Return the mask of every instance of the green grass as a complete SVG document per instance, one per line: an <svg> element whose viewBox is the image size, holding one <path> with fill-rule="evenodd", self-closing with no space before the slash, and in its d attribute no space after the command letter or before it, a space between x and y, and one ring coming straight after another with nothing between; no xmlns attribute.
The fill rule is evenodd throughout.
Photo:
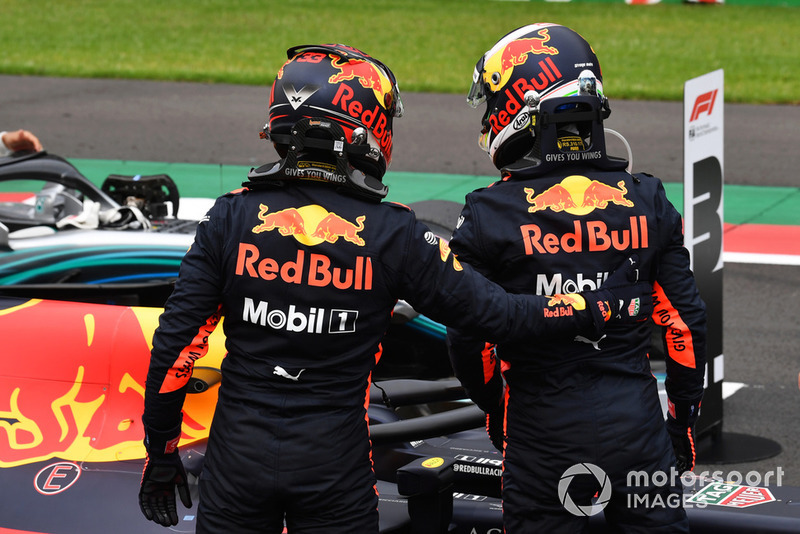
<svg viewBox="0 0 800 534"><path fill-rule="evenodd" d="M506 32L530 22L545 21L565 24L580 32L594 46L603 67L606 92L611 98L681 100L684 81L720 68L725 70L725 97L728 102L800 104L800 56L797 43L800 8L741 5L682 5L627 6L621 0L611 3L498 2L487 0L271 0L118 0L86 1L0 0L0 73L55 76L124 78L270 85L290 45L338 41L361 48L388 64L398 77L402 91L466 93L476 59Z"/></svg>

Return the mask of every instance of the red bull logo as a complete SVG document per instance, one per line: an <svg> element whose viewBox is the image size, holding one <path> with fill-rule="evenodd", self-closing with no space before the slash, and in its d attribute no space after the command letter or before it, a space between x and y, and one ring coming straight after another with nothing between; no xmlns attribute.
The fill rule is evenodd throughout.
<svg viewBox="0 0 800 534"><path fill-rule="evenodd" d="M441 260L446 263L451 254L451 249L448 242L446 240L439 238L439 248ZM463 267L455 256L453 253L452 257L454 262L452 263L454 270L458 271L462 271Z"/></svg>
<svg viewBox="0 0 800 534"><path fill-rule="evenodd" d="M339 107L342 111L358 121L370 130L386 156L387 162L391 162L391 154L393 143L393 137L388 118L385 103L385 96L375 94L380 104L376 104L373 109L364 109L362 102L355 98L355 90L346 84L340 84L332 100L332 105Z"/></svg>
<svg viewBox="0 0 800 534"><path fill-rule="evenodd" d="M0 467L12 467L57 458L66 461L110 462L144 457L143 432L141 421L145 383L151 348L150 342L162 309L125 307L66 302L30 300L22 304L0 310L3 329L15 334L4 339L4 367L0 376ZM207 437L216 399L216 389L200 395L190 395L184 406L184 424L182 438L186 443ZM59 467L44 478L43 487L55 490L67 474L65 467ZM217 368L224 355L224 346L219 336L208 357ZM39 330L43 322L48 323L48 335L42 336Z"/></svg>
<svg viewBox="0 0 800 534"><path fill-rule="evenodd" d="M553 211L560 212L569 209L577 208L577 205L573 199L571 194L566 188L559 184L556 184L538 195L534 196L534 190L531 188L525 188L526 195L526 199L531 206L527 210L532 213L549 208Z"/></svg>
<svg viewBox="0 0 800 534"><path fill-rule="evenodd" d="M339 216L334 213L329 213L323 220L319 222L315 230L312 234L312 237L321 239L330 243L336 243L339 237L343 237L345 240L358 246L365 246L365 241L357 234L364 229L365 216L360 216L356 218L356 224L352 223Z"/></svg>
<svg viewBox="0 0 800 534"><path fill-rule="evenodd" d="M373 270L371 257L356 256L352 264L346 267L333 265L330 257L323 254L312 253L307 255L304 250L298 250L295 257L285 262L269 256L262 256L262 252L256 245L248 243L239 243L235 272L236 276L244 276L269 281L279 280L288 284L308 285L314 287L326 287L331 285L337 289L372 290Z"/></svg>
<svg viewBox="0 0 800 534"><path fill-rule="evenodd" d="M520 38L511 42L503 49L500 61L501 69L504 71L525 63L529 54L542 55L540 54L555 55L559 53L558 49L551 46L544 45L550 40L549 32L547 28L543 28L537 32L540 37L524 38Z"/></svg>
<svg viewBox="0 0 800 534"><path fill-rule="evenodd" d="M370 62L365 60L353 59L345 60L334 55L329 55L332 59L331 65L340 72L331 76L328 81L332 84L336 84L344 81L357 79L362 87L371 89L381 95L380 102L384 102L382 96L386 91L383 87L390 88L390 83L384 85L384 81L388 82L387 78L381 74L379 70Z"/></svg>
<svg viewBox="0 0 800 534"><path fill-rule="evenodd" d="M628 192L623 180L619 181L615 187L596 180L590 180L583 176L572 175L566 178L560 183L553 186L538 194L531 188L524 188L527 202L531 205L528 209L529 213L533 213L547 209L557 212L565 211L574 215L585 215L596 209L605 209L611 204L626 207L633 207L634 203L625 197Z"/></svg>
<svg viewBox="0 0 800 534"><path fill-rule="evenodd" d="M261 223L253 227L252 232L256 234L277 230L281 236L292 236L303 244L311 246L325 242L330 243L336 243L340 237L346 241L360 247L365 246L366 242L359 234L365 228L364 224L366 217L363 215L356 217L355 223L347 220L337 214L329 212L319 205L309 205L298 208L289 208L270 213L267 205L261 203L258 217Z"/></svg>
<svg viewBox="0 0 800 534"><path fill-rule="evenodd" d="M285 236L305 233L304 221L301 214L295 209L291 208L272 213L268 213L268 206L260 203L260 210L258 217L263 222L252 229L253 233L260 233L277 229L281 235Z"/></svg>
<svg viewBox="0 0 800 534"><path fill-rule="evenodd" d="M563 79L563 75L550 57L546 58L537 62L538 69L531 78L519 77L510 86L504 89L506 103L504 107L493 113L488 118L493 132L498 133L511 122L513 118L517 116L524 104L524 96L526 92L533 90L542 93L553 84ZM487 75L492 72L501 72L499 83L492 83L489 79L487 81L494 91L499 91L510 79L513 69L503 69L496 63L504 61L495 56L486 64ZM495 63L494 70L490 63Z"/></svg>
<svg viewBox="0 0 800 534"><path fill-rule="evenodd" d="M538 224L528 224L520 226L526 255L541 254L575 253L585 251L598 252L612 249L622 251L647 248L649 243L647 220L645 215L629 217L627 228L610 230L604 221L587 221L577 220L573 221L573 231L560 234L544 231Z"/></svg>
<svg viewBox="0 0 800 534"><path fill-rule="evenodd" d="M570 316L574 315L574 310L584 310L586 307L585 299L579 294L557 294L550 297L547 306L553 309L544 308L544 317L550 318Z"/></svg>

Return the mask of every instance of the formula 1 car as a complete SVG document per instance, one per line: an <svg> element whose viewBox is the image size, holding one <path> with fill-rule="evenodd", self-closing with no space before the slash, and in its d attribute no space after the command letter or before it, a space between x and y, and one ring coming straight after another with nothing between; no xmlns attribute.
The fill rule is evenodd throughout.
<svg viewBox="0 0 800 534"><path fill-rule="evenodd" d="M28 191L1 189L0 218L6 229L5 252L0 252L0 331L4 332L0 384L0 533L20 532L57 534L115 532L163 532L164 528L143 519L135 503L144 457L140 417L152 334L193 231L192 223L175 218L179 200L162 177L141 188L132 177L122 177L100 190L61 157L40 154L0 165L0 186L20 177L48 176L49 185ZM500 490L502 456L493 448L483 429L483 415L452 376L444 342L444 328L399 302L384 343L384 355L374 372L369 411L375 471L379 479L381 532L492 534L502 532ZM800 489L783 487L748 487L705 478L685 492L693 532L797 532L800 510L790 505L800 497ZM185 406L181 450L197 503L197 486L225 352L222 328L210 338L210 351L194 370ZM447 237L460 207L431 201L412 206L434 232ZM171 531L194 532L194 510L180 509L181 522ZM599 533L605 528L601 514L591 516L590 531ZM96 226L85 222L87 213L107 213ZM135 201L117 200L110 194L123 191ZM168 202L175 210L165 218L162 204ZM182 241L161 244L163 237ZM143 217L123 207L137 208Z"/></svg>
<svg viewBox="0 0 800 534"><path fill-rule="evenodd" d="M144 456L140 418L149 354L149 342L161 310L157 308L7 297L0 298L0 323L4 332L3 359L0 384L0 532L30 532L54 534L116 532L163 532L162 527L144 520L135 504ZM466 399L460 384L453 378L387 378L381 375L398 375L401 367L390 362L394 355L387 351L388 367L378 365L371 390L369 411L375 470L379 479L381 531L387 533L493 533L501 531L500 479L503 458L492 446L481 426L484 414ZM687 509L694 532L796 532L800 511L793 504L800 490L788 487L752 487L701 478L686 493ZM211 336L209 354L195 368L185 406L181 453L197 500L196 478L202 470L206 438L214 409L224 349L221 328ZM194 532L194 511L181 508L176 532ZM409 343L407 325L397 323L387 337L386 346L391 348L395 334ZM603 532L602 514L590 517L591 532ZM437 351L435 341L426 350Z"/></svg>

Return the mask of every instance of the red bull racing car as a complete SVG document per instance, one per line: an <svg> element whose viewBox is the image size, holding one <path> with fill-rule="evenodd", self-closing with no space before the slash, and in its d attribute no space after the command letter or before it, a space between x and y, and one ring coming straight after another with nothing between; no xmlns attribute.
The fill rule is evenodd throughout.
<svg viewBox="0 0 800 534"><path fill-rule="evenodd" d="M129 533L162 532L164 528L143 519L135 503L145 454L141 416L152 335L184 252L192 240L193 222L174 218L180 200L167 179L159 177L144 185L131 178L115 177L107 187L97 188L61 157L43 154L0 163L0 323L3 350L0 371L0 533ZM450 367L444 342L444 328L399 302L384 344L384 356L375 371L369 406L374 464L379 481L381 533L502 533L500 490L503 457L493 448L482 427L484 415L465 396ZM800 509L790 504L800 496L797 488L743 486L700 477L686 491L687 510L694 532L798 532ZM226 356L221 328L211 336L209 354L195 368L185 406L181 450L197 499L196 478L202 470L205 445L216 401L221 361ZM447 237L461 206L431 201L413 206L434 231ZM175 532L194 532L194 509L181 509ZM19 179L38 179L46 185L26 192L3 186ZM603 532L602 513L590 517L591 532ZM351 235L318 229L321 238ZM174 215L165 217L164 205L170 203ZM91 219L92 210L107 216Z"/></svg>

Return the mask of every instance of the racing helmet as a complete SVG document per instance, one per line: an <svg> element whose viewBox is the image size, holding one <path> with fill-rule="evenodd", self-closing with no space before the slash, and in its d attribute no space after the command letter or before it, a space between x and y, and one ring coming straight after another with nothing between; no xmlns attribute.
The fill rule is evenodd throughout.
<svg viewBox="0 0 800 534"><path fill-rule="evenodd" d="M567 149L577 151L587 150L584 139L592 133L591 123L600 123L592 142L602 144L602 158L605 158L602 121L610 113L604 93L600 64L591 46L576 32L564 26L551 23L537 23L518 28L503 37L478 60L473 73L473 82L467 98L468 104L475 108L485 102L487 106L483 118L479 146L486 151L498 169L503 169L526 156L541 163L543 151ZM562 123L553 129L551 143L542 147L542 129L549 123ZM571 128L574 135L570 139L563 135L564 128ZM542 121L544 109L549 111L549 121ZM559 114L570 114L568 118Z"/></svg>
<svg viewBox="0 0 800 534"><path fill-rule="evenodd" d="M310 139L337 136L340 128L345 139L332 139L341 143L329 148L343 149L351 166L380 181L392 159L393 136L392 123L394 118L402 116L403 108L396 79L391 70L378 60L355 48L341 44L297 45L287 50L288 59L278 71L269 99L269 119L262 132L262 137L272 140L280 156L285 157L288 150L297 144L292 141L299 123L312 130L306 132L307 148L324 148ZM321 126L329 129L329 133L312 131Z"/></svg>

